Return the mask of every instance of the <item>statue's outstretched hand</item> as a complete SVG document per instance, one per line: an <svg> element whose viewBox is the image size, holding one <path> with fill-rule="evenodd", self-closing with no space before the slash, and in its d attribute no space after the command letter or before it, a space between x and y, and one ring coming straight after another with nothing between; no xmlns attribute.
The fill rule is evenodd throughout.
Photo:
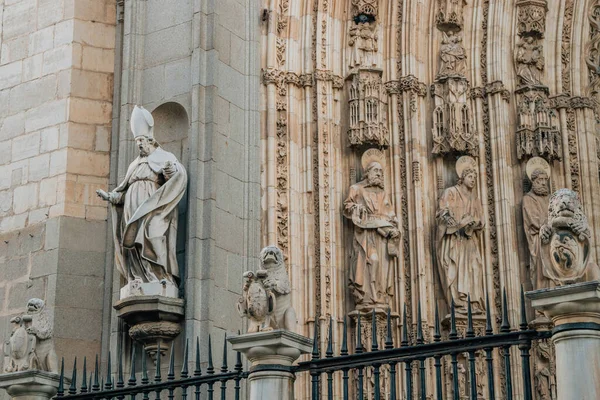
<svg viewBox="0 0 600 400"><path fill-rule="evenodd" d="M97 195L101 198L106 201L111 201L110 194L105 191L101 189L97 189L99 190L96 190Z"/></svg>

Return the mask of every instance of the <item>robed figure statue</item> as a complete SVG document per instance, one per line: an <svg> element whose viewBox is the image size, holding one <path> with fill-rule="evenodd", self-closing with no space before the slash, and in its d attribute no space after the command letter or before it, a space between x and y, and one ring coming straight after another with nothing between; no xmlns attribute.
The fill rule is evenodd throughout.
<svg viewBox="0 0 600 400"><path fill-rule="evenodd" d="M475 160L467 156L463 156L458 161L456 167L459 178L458 184L445 189L439 200L439 205L436 217L438 223L437 236L437 248L438 270L440 278L448 304L454 300L457 312L467 313L467 301L470 296L473 313L481 313L484 309L484 267L480 236L485 225L482 205L475 190L477 173Z"/></svg>
<svg viewBox="0 0 600 400"><path fill-rule="evenodd" d="M131 286L140 287L145 283L160 282L163 286L168 285L177 289L179 272L176 256L176 244L178 217L177 205L183 197L187 186L187 176L186 171L173 154L162 149L154 139L153 131L154 123L152 115L142 107L135 106L131 116L131 127L140 155L130 164L124 180L111 192L97 191L99 196L110 203L113 235L115 247L115 262L118 270ZM151 294L149 293L130 293L134 294Z"/></svg>
<svg viewBox="0 0 600 400"><path fill-rule="evenodd" d="M347 198L344 203L344 215L354 224L352 268L350 275L350 287L358 310L370 310L374 308L388 309L394 286L394 260L397 256L400 237L397 221L392 202L385 190L383 170L382 165L384 158L380 151L375 149L369 149L363 156L363 166L367 178L351 186Z"/></svg>

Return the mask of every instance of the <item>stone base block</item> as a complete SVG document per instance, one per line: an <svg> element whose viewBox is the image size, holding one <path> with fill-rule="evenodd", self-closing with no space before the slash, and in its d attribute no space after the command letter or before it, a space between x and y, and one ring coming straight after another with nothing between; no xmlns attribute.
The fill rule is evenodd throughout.
<svg viewBox="0 0 600 400"><path fill-rule="evenodd" d="M5 389L12 399L17 400L48 400L52 398L56 395L58 389L60 377L59 375L36 370L31 370L4 374L0 374L0 388Z"/></svg>
<svg viewBox="0 0 600 400"><path fill-rule="evenodd" d="M120 291L120 299L122 300L134 296L159 296L175 298L179 298L179 290L177 286L171 282L164 280L160 282L152 282L132 281L127 283Z"/></svg>
<svg viewBox="0 0 600 400"><path fill-rule="evenodd" d="M229 336L227 339L232 345L233 350L239 351L245 355L251 363L252 366L261 365L274 365L291 366L302 354L306 354L312 352L312 340L301 335L285 330L273 330L273 331L243 334L245 335Z"/></svg>

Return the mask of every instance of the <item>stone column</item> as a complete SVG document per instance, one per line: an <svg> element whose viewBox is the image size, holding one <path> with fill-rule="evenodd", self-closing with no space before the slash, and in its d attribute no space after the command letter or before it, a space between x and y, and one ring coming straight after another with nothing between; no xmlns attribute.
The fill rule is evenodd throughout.
<svg viewBox="0 0 600 400"><path fill-rule="evenodd" d="M539 290L527 293L527 297L531 299L533 308L542 312L553 321L554 326L552 338L556 351L556 364L557 396L558 400L576 399L581 400L595 400L600 398L600 281L593 281L554 288Z"/></svg>
<svg viewBox="0 0 600 400"><path fill-rule="evenodd" d="M29 370L0 375L0 388L6 390L13 400L50 400L56 395L58 388L60 379L59 375L47 372L35 370Z"/></svg>
<svg viewBox="0 0 600 400"><path fill-rule="evenodd" d="M292 364L303 354L309 353L312 348L312 341L308 338L286 330L273 330L273 331L254 333L228 337L228 341L232 344L234 350L239 351L244 354L251 364L249 377L250 387L250 400L259 400L269 398L276 398L280 400L294 400L294 386L295 376L291 371Z"/></svg>

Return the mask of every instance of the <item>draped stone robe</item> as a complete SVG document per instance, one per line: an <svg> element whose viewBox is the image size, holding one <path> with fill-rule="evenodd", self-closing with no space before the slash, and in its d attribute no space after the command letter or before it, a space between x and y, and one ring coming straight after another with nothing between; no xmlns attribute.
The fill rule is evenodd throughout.
<svg viewBox="0 0 600 400"><path fill-rule="evenodd" d="M522 206L525 235L527 240L530 254L530 276L532 283L534 289L541 289L555 286L549 278L544 269L541 254L541 248L540 229L548 221L548 216L549 196L538 196L530 190L523 198Z"/></svg>
<svg viewBox="0 0 600 400"><path fill-rule="evenodd" d="M173 154L158 147L147 157L139 156L130 165L124 180L113 192L116 196L115 204L111 206L113 226L113 235L115 242L115 260L117 268L123 277L130 281L139 279L144 282L155 282L165 279L177 285L179 272L176 256L176 243L178 211L177 206L184 194L187 184L187 175L185 170ZM163 171L166 162L172 163L176 167L176 171L168 180Z"/></svg>
<svg viewBox="0 0 600 400"><path fill-rule="evenodd" d="M471 296L471 303L480 310L484 310L484 268L479 233L484 226L482 206L475 191L469 191L459 185L445 189L439 201L439 206L437 214L438 224L437 247L438 270L441 283L444 287L444 293L449 304L452 296L456 304L458 311L465 312L468 294ZM453 226L448 225L444 216L452 217L457 223Z"/></svg>
<svg viewBox="0 0 600 400"><path fill-rule="evenodd" d="M354 225L352 267L350 275L350 285L358 309L376 305L387 306L389 297L393 295L395 246L397 246L397 239L390 239L386 238L390 231L397 227L396 217L389 197L383 189L371 186L364 180L350 187L349 194L344 203L344 215L352 221ZM366 211L365 215L359 215L357 206L362 206Z"/></svg>

